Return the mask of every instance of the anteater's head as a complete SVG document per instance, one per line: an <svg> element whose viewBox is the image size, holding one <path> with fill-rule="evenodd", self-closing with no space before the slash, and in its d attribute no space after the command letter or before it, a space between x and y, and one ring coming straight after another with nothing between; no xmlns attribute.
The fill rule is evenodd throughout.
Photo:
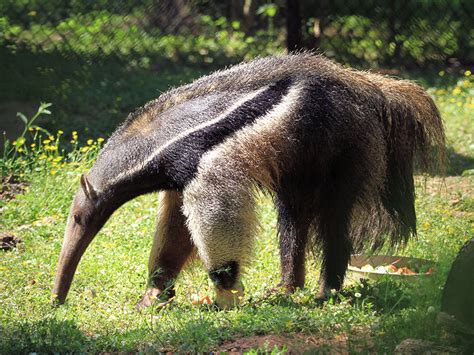
<svg viewBox="0 0 474 355"><path fill-rule="evenodd" d="M104 224L113 212L115 205L113 208L109 198L103 194L99 194L94 188L86 176L82 175L80 180L81 184L73 200L68 219L66 228L53 290L53 301L63 303L66 297L79 262L87 247Z"/></svg>
<svg viewBox="0 0 474 355"><path fill-rule="evenodd" d="M71 206L66 228L53 290L53 297L56 302L63 303L66 297L79 262L87 247L109 218L121 205L137 196L165 188L166 177L159 165L159 157L150 157L150 148L157 145L153 137L144 137L140 135L126 136L130 132L118 129L102 150L90 171L85 175L81 176L80 185Z"/></svg>

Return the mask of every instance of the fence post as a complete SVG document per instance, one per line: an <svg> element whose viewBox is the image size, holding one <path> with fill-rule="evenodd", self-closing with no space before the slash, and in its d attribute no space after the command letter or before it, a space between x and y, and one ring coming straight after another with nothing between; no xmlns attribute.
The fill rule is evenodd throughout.
<svg viewBox="0 0 474 355"><path fill-rule="evenodd" d="M401 57L402 51L403 42L398 39L397 38L401 24L400 23L400 5L405 5L405 1L402 1L402 4L398 3L399 0L391 0L390 5L389 16L388 20L389 28L389 43L394 43L395 46L393 54L388 60L388 64L395 65L399 65Z"/></svg>
<svg viewBox="0 0 474 355"><path fill-rule="evenodd" d="M324 35L324 30L327 24L328 4L327 0L317 0L317 11L313 29L314 34L311 40L311 47L313 48L320 49L321 45L321 40Z"/></svg>
<svg viewBox="0 0 474 355"><path fill-rule="evenodd" d="M286 42L288 52L292 52L303 48L302 43L302 32L301 28L302 26L301 22L300 7L299 0L286 0L286 27L287 31Z"/></svg>

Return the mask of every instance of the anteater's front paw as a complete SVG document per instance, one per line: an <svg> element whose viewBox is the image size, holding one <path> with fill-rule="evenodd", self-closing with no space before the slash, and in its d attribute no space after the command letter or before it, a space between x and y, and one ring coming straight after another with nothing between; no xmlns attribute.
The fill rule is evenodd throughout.
<svg viewBox="0 0 474 355"><path fill-rule="evenodd" d="M317 294L315 298L316 302L321 303L321 304L330 299L334 299L332 300L337 301L339 300L338 290L336 289L321 285Z"/></svg>
<svg viewBox="0 0 474 355"><path fill-rule="evenodd" d="M174 297L174 292L169 291L165 292L157 288L149 288L145 293L141 299L136 305L136 309L140 311L153 305L155 308L160 309L171 303Z"/></svg>

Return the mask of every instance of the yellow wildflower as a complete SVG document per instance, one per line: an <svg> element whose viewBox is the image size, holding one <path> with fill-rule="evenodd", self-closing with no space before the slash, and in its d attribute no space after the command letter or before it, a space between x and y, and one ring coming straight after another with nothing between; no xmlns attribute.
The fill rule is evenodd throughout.
<svg viewBox="0 0 474 355"><path fill-rule="evenodd" d="M36 145L37 144L33 143L29 146L32 148L36 147Z"/></svg>
<svg viewBox="0 0 474 355"><path fill-rule="evenodd" d="M48 139L47 139L43 141L43 144L47 145L48 144L52 141Z"/></svg>
<svg viewBox="0 0 474 355"><path fill-rule="evenodd" d="M472 75L471 71L470 70L466 70L464 73L465 76L468 77Z"/></svg>
<svg viewBox="0 0 474 355"><path fill-rule="evenodd" d="M58 130L57 134L58 136L63 134L64 132L62 130Z"/></svg>
<svg viewBox="0 0 474 355"><path fill-rule="evenodd" d="M457 86L453 89L452 94L455 95L459 95L462 91L460 87L458 86Z"/></svg>
<svg viewBox="0 0 474 355"><path fill-rule="evenodd" d="M98 143L102 143L104 140L105 139L101 137L100 136L97 140Z"/></svg>
<svg viewBox="0 0 474 355"><path fill-rule="evenodd" d="M439 76L442 77L445 75L445 70L444 72L443 70L439 72Z"/></svg>
<svg viewBox="0 0 474 355"><path fill-rule="evenodd" d="M84 147L83 147L80 149L81 153L82 151L83 153L88 151L89 149L90 148L86 146Z"/></svg>
<svg viewBox="0 0 474 355"><path fill-rule="evenodd" d="M31 127L29 127L28 130L29 131L31 132L35 130Z"/></svg>
<svg viewBox="0 0 474 355"><path fill-rule="evenodd" d="M20 153L22 153L24 151L23 148L19 148L17 151Z"/></svg>
<svg viewBox="0 0 474 355"><path fill-rule="evenodd" d="M51 175L55 175L57 172L57 170L51 170Z"/></svg>
<svg viewBox="0 0 474 355"><path fill-rule="evenodd" d="M87 142L88 145L92 145L94 141L92 139L88 139Z"/></svg>
<svg viewBox="0 0 474 355"><path fill-rule="evenodd" d="M48 137L51 141L54 140L54 136L52 135L51 135Z"/></svg>
<svg viewBox="0 0 474 355"><path fill-rule="evenodd" d="M57 157L52 160L55 162L59 162L64 158L60 156Z"/></svg>

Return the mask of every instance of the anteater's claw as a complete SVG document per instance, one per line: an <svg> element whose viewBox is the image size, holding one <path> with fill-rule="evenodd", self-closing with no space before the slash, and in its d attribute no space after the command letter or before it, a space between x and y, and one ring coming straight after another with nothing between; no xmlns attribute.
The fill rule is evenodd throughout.
<svg viewBox="0 0 474 355"><path fill-rule="evenodd" d="M159 296L164 296L164 293L160 289L156 288L149 288L145 293L139 302L137 303L136 308L139 312L153 305L156 309L162 309L173 301L174 297L170 297L165 299Z"/></svg>

